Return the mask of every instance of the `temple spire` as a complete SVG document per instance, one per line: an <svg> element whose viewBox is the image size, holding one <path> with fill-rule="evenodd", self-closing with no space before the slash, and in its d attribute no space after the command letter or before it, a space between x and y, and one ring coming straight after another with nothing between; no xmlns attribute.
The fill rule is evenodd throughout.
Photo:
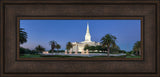
<svg viewBox="0 0 160 77"><path fill-rule="evenodd" d="M87 29L85 37L85 41L87 42L91 42L91 36L89 30L89 23L87 21Z"/></svg>
<svg viewBox="0 0 160 77"><path fill-rule="evenodd" d="M85 32L90 33L89 30L89 25L87 21L87 31Z"/></svg>

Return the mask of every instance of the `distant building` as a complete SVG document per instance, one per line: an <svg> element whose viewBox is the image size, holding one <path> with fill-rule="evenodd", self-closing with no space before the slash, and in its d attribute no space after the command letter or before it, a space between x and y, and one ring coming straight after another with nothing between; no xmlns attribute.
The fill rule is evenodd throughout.
<svg viewBox="0 0 160 77"><path fill-rule="evenodd" d="M48 54L50 52L46 51L41 52L44 54Z"/></svg>
<svg viewBox="0 0 160 77"><path fill-rule="evenodd" d="M89 30L89 24L87 22L87 28L85 37L85 41L79 42L72 42L73 47L73 51L82 52L84 49L85 45L89 44L87 45L91 46L96 46L101 44L98 42L91 41L91 36Z"/></svg>

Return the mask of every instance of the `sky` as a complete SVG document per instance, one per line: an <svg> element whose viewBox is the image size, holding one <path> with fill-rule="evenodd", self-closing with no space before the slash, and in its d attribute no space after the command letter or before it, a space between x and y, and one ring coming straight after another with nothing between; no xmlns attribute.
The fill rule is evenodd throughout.
<svg viewBox="0 0 160 77"><path fill-rule="evenodd" d="M20 28L24 28L25 30L23 31L27 32L28 38L27 37L27 42L21 45L22 47L26 48L33 49L38 45L39 45L43 46L46 50L50 50L51 49L49 43L49 41L55 40L57 43L61 45L61 49L65 50L67 42L80 42L85 40L85 35L87 26L87 22L89 23L89 27L92 41L100 42L101 38L107 34L110 34L117 37L116 43L120 48L122 50L131 51L135 42L138 41L140 41L141 37L141 20L20 20Z"/></svg>

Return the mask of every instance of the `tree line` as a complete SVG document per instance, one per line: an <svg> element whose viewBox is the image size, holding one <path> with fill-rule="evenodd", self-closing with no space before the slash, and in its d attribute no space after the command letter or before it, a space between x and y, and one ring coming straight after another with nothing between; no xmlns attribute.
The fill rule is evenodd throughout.
<svg viewBox="0 0 160 77"><path fill-rule="evenodd" d="M94 46L89 46L87 43L84 48L84 50L88 50L87 49L91 52L100 52L105 53L109 50L108 49L107 47L100 46L102 45ZM110 48L111 52L109 53L125 53L127 51L123 50L119 50L121 49L117 46L118 47L112 47Z"/></svg>
<svg viewBox="0 0 160 77"><path fill-rule="evenodd" d="M46 50L45 49L43 46L39 45L34 48L36 49L31 50L26 48L20 47L20 54L34 54L41 53ZM19 40L20 44L22 44L27 42L27 37L28 39L27 34L24 30L24 28L20 28L20 32L19 30L20 36L19 35L20 39ZM49 51L54 52L55 50L53 49L58 49L55 51L59 51L60 47L61 48L60 44L59 44L55 41L50 41L49 44L51 46L51 50ZM62 51L62 50L61 49L61 51Z"/></svg>

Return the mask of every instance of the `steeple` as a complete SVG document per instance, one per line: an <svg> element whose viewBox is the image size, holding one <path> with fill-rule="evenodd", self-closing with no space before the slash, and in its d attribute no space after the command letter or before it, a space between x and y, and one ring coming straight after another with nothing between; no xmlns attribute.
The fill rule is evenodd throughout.
<svg viewBox="0 0 160 77"><path fill-rule="evenodd" d="M87 21L87 29L86 33L89 33L89 25Z"/></svg>
<svg viewBox="0 0 160 77"><path fill-rule="evenodd" d="M91 36L89 30L89 23L87 21L87 28L85 38L85 42L91 42Z"/></svg>

